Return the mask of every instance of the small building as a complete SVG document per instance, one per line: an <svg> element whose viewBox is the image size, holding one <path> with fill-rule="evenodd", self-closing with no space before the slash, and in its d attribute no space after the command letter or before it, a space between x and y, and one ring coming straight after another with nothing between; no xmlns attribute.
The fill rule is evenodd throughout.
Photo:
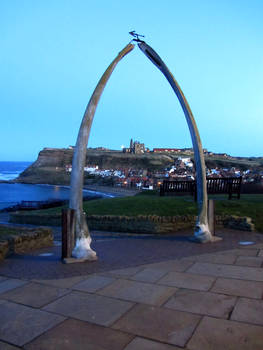
<svg viewBox="0 0 263 350"><path fill-rule="evenodd" d="M172 148L153 148L153 152L156 153L179 153L181 150L180 149Z"/></svg>

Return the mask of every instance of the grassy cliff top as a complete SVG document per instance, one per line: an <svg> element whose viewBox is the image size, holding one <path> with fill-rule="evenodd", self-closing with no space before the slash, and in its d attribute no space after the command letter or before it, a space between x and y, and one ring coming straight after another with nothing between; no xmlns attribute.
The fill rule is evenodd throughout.
<svg viewBox="0 0 263 350"><path fill-rule="evenodd" d="M157 194L149 192L147 195L143 193L132 197L114 198L101 199L84 202L84 210L87 215L107 215L128 216L149 215L166 216L197 215L197 205L190 196L176 197L161 197ZM263 234L263 195L241 195L241 199L228 200L226 196L222 195L210 196L210 197L215 199L215 215L231 215L251 217L257 231L262 232ZM61 207L44 210L25 212L21 215L40 215L44 216L59 215L61 214Z"/></svg>

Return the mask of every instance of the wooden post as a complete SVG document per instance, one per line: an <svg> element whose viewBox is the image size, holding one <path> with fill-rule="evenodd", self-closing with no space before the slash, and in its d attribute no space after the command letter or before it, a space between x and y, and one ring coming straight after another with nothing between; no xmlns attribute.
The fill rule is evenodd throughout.
<svg viewBox="0 0 263 350"><path fill-rule="evenodd" d="M75 210L71 209L62 209L62 250L61 259L70 258L72 253L72 251L75 245L75 234L74 230L75 224Z"/></svg>
<svg viewBox="0 0 263 350"><path fill-rule="evenodd" d="M164 186L162 183L160 186L160 196L164 196Z"/></svg>
<svg viewBox="0 0 263 350"><path fill-rule="evenodd" d="M215 204L214 200L210 199L208 201L208 221L209 229L210 231L213 236L215 235Z"/></svg>

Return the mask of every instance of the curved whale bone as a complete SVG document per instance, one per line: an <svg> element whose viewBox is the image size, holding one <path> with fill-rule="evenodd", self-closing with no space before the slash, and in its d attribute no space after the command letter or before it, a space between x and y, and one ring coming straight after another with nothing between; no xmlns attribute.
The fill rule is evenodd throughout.
<svg viewBox="0 0 263 350"><path fill-rule="evenodd" d="M207 213L207 200L206 177L205 164L201 140L197 126L193 115L189 105L178 83L161 58L149 45L142 41L140 41L138 45L141 50L149 59L163 74L168 81L176 95L182 107L188 126L191 136L194 151L194 155L196 167L197 194L198 208L198 216L194 233L195 241L202 243L215 241L209 229Z"/></svg>
<svg viewBox="0 0 263 350"><path fill-rule="evenodd" d="M108 81L112 73L119 61L134 49L134 45L129 42L117 56L105 71L97 85L91 97L84 114L79 131L73 157L70 187L70 198L69 207L75 210L76 219L74 228L76 240L76 245L72 253L74 258L81 259L92 260L96 259L96 254L90 247L91 239L85 215L83 211L83 200L82 196L83 190L84 169L86 161L86 154L90 131L92 124L95 112L101 96Z"/></svg>

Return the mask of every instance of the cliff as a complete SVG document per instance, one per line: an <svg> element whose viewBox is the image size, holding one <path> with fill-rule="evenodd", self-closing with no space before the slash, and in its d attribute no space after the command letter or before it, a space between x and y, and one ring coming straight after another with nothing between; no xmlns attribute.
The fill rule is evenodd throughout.
<svg viewBox="0 0 263 350"><path fill-rule="evenodd" d="M63 184L68 185L70 180L70 174L65 171L66 164L71 164L73 155L73 149L54 149L44 148L39 154L37 160L24 171L20 175L15 181L16 182L34 184Z"/></svg>
<svg viewBox="0 0 263 350"><path fill-rule="evenodd" d="M98 150L88 148L87 153L86 165L97 166L101 169L129 169L162 170L170 165L174 164L175 157L183 156L189 157L189 155L183 154L172 155L170 154L151 153L137 154L124 153L120 151L104 150ZM23 172L15 182L35 184L41 183L50 184L59 184L68 185L70 181L70 173L66 171L66 166L72 164L72 159L74 150L69 148L65 149L45 148L39 153L37 160ZM227 168L236 167L242 170L250 169L258 173L263 170L263 158L259 157L252 157L248 158L244 157L226 157L214 154L213 156L205 156L205 160L207 168ZM85 175L85 181L87 182L91 176Z"/></svg>
<svg viewBox="0 0 263 350"><path fill-rule="evenodd" d="M72 160L74 149L56 149L44 148L39 154L37 160L22 173L20 175L15 182L37 184L37 183L56 184L69 184L71 174L66 171L66 166L72 164ZM127 169L131 168L136 169L149 169L147 170L162 169L174 163L174 159L172 156L152 153L138 154L133 154L123 153L119 151L100 151L88 148L86 164L94 166L97 165L103 169L114 169L118 168Z"/></svg>

